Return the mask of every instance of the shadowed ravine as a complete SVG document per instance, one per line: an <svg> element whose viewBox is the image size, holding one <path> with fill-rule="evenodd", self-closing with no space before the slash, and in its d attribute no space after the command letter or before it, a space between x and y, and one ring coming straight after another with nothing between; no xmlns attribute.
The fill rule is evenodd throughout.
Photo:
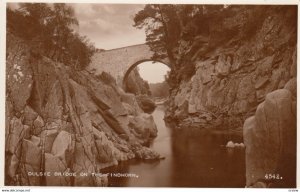
<svg viewBox="0 0 300 192"><path fill-rule="evenodd" d="M214 135L198 130L193 130L175 129L165 125L164 119L164 107L160 104L153 113L154 120L158 128L158 135L151 145L151 148L167 158L160 161L150 161L132 160L120 163L118 166L107 168L102 171L105 173L126 173L135 174L139 176L138 178L122 177L109 177L109 186L145 187L245 187L245 165L244 150L236 148L234 149L229 149L224 146L228 140L228 136L220 135ZM234 141L239 142L240 138L231 137Z"/></svg>
<svg viewBox="0 0 300 192"><path fill-rule="evenodd" d="M87 4L82 8L82 4L48 3L8 3L6 7L5 120L5 134L4 182L5 186L69 186L104 187L108 186L145 187L205 187L296 188L297 152L297 38L298 5L265 5L143 4L128 5L118 4ZM153 65L152 61L158 61L165 64L168 70L147 68ZM132 27L145 30L145 37L136 34ZM102 31L105 22L114 28ZM82 27L88 29L82 34ZM141 69L144 61L147 67Z"/></svg>

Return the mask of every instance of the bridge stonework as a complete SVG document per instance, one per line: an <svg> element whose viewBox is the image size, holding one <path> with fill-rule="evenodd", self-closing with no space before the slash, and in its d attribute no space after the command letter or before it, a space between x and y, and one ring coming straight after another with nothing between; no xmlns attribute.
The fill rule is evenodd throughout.
<svg viewBox="0 0 300 192"><path fill-rule="evenodd" d="M131 70L139 64L146 61L154 61L151 59L154 53L155 52L151 51L149 46L145 44L136 45L108 50L95 53L91 58L91 62L86 69L91 72L99 76L103 71L108 73L112 75L117 81L120 86L123 82L123 79L128 75ZM169 60L165 59L161 61L157 61L170 66Z"/></svg>

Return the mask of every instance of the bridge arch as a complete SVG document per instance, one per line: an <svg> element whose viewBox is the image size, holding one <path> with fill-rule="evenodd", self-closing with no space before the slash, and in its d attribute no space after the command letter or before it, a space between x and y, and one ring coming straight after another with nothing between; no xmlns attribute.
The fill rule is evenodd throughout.
<svg viewBox="0 0 300 192"><path fill-rule="evenodd" d="M135 67L143 62L148 61L154 61L152 58L154 53L147 44L138 44L140 45L135 45L109 50L101 51L97 52L92 56L90 64L88 65L86 69L96 75L100 75L102 72L106 72L113 76L117 81L120 86L124 86L123 85L124 76L128 76L129 72ZM163 63L171 68L171 64L167 58L156 62Z"/></svg>
<svg viewBox="0 0 300 192"><path fill-rule="evenodd" d="M125 91L126 88L127 78L134 68L135 68L139 65L145 62L151 61L153 65L158 64L163 64L170 68L170 64L165 61L158 60L154 60L149 58L150 59L144 59L137 61L130 66L129 67L125 72L122 80L122 86Z"/></svg>

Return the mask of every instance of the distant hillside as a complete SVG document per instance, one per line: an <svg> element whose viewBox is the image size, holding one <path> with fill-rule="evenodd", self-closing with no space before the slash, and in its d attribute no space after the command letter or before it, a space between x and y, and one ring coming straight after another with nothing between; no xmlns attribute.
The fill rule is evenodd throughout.
<svg viewBox="0 0 300 192"><path fill-rule="evenodd" d="M165 82L159 83L153 83L155 84L150 83L149 85L151 93L153 97L168 97L169 95L169 87L168 83L164 81Z"/></svg>

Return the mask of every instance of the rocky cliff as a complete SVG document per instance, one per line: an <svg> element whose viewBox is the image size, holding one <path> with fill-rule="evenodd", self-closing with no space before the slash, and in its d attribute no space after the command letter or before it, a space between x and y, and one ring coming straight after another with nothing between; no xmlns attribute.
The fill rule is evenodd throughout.
<svg viewBox="0 0 300 192"><path fill-rule="evenodd" d="M124 83L125 88L123 89L127 92L132 93L136 95L140 95L143 94L147 95L151 95L151 93L149 89L149 85L147 81L146 81L140 76L138 68L134 68L130 73Z"/></svg>
<svg viewBox="0 0 300 192"><path fill-rule="evenodd" d="M155 110L156 106L154 102L151 98L151 93L149 85L147 81L146 81L140 76L138 68L134 68L127 77L124 81L123 88L125 91L133 94L136 95L137 102L140 108L145 112L150 114Z"/></svg>
<svg viewBox="0 0 300 192"><path fill-rule="evenodd" d="M99 173L100 169L109 166L118 164L118 162L134 158L149 159L159 158L158 154L142 145L157 135L157 130L151 115L143 113L139 107L134 95L126 93L116 86L115 81L111 78L97 77L86 71L77 71L58 62L53 61L36 52L31 49L32 42L28 43L8 32L7 36L6 89L6 127L5 136L6 140L5 153L5 185L37 185L70 186L107 186L107 178L103 176L93 176L92 173ZM54 176L55 172L62 175ZM79 174L88 174L83 177Z"/></svg>
<svg viewBox="0 0 300 192"><path fill-rule="evenodd" d="M254 9L239 9L234 15L223 21L222 26L226 28L239 28L239 35L233 36L229 36L223 31L218 31L218 26L211 27L211 33L209 37L204 37L200 35L192 42L181 39L178 51L178 58L184 55L186 60L188 56L189 63L185 63L186 68L188 68L188 64L195 67L195 73L188 79L182 79L173 89L171 93L171 100L168 112L167 117L178 122L180 124L186 126L197 124L197 126L229 130L235 131L242 135L242 130L243 124L246 118L253 115L258 105L264 101L266 94L278 89L283 88L290 79L296 76L296 11L295 7L284 6L282 7L272 7L263 9L265 13L263 17ZM255 30L251 30L246 33L244 28L253 20L257 22L247 28L258 28ZM209 45L225 37L221 44L209 47ZM178 59L179 64L185 61Z"/></svg>
<svg viewBox="0 0 300 192"><path fill-rule="evenodd" d="M173 68L173 74L179 76L182 71L194 67L191 77L179 80L172 90L167 113L167 119L177 123L179 127L190 127L203 128L214 131L222 131L226 133L236 134L243 138L246 146L246 186L263 187L295 187L296 153L296 70L297 63L296 59L297 45L297 6L264 6L253 8L249 7L245 9L238 7L232 7L231 15L222 20L222 24L209 26L210 34L206 36L201 34L191 41L181 38L177 52L177 65L184 63L181 68ZM233 29L237 29L240 33L235 33Z"/></svg>

